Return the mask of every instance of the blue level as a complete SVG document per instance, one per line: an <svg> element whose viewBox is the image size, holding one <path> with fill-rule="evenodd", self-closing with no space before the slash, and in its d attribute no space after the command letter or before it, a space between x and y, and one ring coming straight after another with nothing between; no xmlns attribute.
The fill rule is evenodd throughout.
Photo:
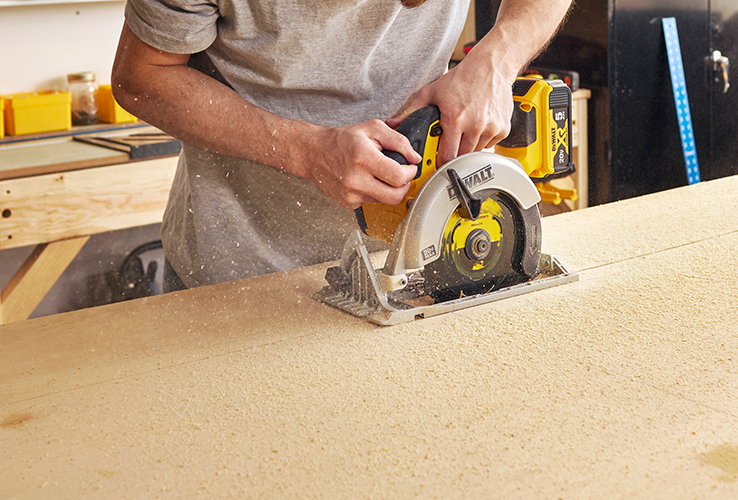
<svg viewBox="0 0 738 500"><path fill-rule="evenodd" d="M694 135L685 79L678 33L675 18L663 18L662 22L666 45L669 66L681 140L682 147L686 168L689 185L700 182L700 173L695 144Z"/></svg>

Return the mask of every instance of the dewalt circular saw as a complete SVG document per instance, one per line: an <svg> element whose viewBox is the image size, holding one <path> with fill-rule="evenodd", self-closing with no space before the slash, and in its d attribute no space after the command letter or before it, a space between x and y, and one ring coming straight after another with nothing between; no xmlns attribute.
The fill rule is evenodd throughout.
<svg viewBox="0 0 738 500"><path fill-rule="evenodd" d="M360 233L353 234L345 246L340 265L329 269L326 276L329 285L316 294L316 298L358 316L366 317L380 324L389 324L432 315L575 279L576 275L566 272L554 258L541 254L541 221L538 203L541 198L531 177L559 176L567 168L571 168L570 144L568 138L571 102L570 91L563 82L521 78L521 88L513 90L517 113L531 114L516 121L525 124L525 132L512 134L506 146L510 151L505 155L484 151L463 155L438 168L435 158L442 135L439 108L430 105L409 115L398 128L423 159L403 201L399 205L366 204L355 211L360 228L366 235L390 243L390 248L383 269L372 268ZM406 159L396 152L385 151L399 163L407 164ZM537 282L536 287L521 287ZM543 273L544 279L533 280Z"/></svg>

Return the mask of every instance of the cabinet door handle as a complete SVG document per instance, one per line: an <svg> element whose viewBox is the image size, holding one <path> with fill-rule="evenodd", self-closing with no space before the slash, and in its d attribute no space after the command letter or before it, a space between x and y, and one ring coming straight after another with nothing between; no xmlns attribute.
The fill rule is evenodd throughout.
<svg viewBox="0 0 738 500"><path fill-rule="evenodd" d="M727 93L730 86L729 79L729 58L722 55L720 51L715 50L712 55L713 68L715 81L719 82L722 77L723 84L723 93Z"/></svg>

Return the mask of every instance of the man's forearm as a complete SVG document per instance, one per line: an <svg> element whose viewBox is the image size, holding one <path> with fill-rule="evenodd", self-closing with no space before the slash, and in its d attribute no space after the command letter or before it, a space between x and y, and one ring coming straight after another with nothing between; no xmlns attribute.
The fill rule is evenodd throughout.
<svg viewBox="0 0 738 500"><path fill-rule="evenodd" d="M477 52L476 63L485 60L512 82L519 73L542 51L561 25L572 4L572 0L502 0L495 24L488 34L478 43L472 52Z"/></svg>
<svg viewBox="0 0 738 500"><path fill-rule="evenodd" d="M412 111L430 104L437 105L441 111L441 122L444 132L439 148L438 159L440 165L463 154L493 146L508 135L513 107L511 88L516 78L525 67L545 46L562 22L571 4L571 0L503 0L494 27L474 47L461 63L420 91L404 110L390 121L390 125L397 125Z"/></svg>
<svg viewBox="0 0 738 500"><path fill-rule="evenodd" d="M381 153L383 149L398 151L413 164L421 159L406 138L378 120L339 127L324 127L277 116L247 101L227 86L188 66L189 55L164 52L148 45L135 36L126 24L123 29L113 69L112 81L115 97L122 106L138 117L190 145L221 154L252 160L310 180L325 194L345 208L355 208L363 203L376 202L395 204L401 201L416 171L413 165L401 165Z"/></svg>
<svg viewBox="0 0 738 500"><path fill-rule="evenodd" d="M161 68L151 71L145 91L130 94L125 100L133 113L187 144L221 154L249 159L281 169L297 175L305 174L300 169L299 153L308 148L299 148L300 137L309 137L312 126L307 123L288 120L269 113L243 99L230 89L215 80L189 67Z"/></svg>
<svg viewBox="0 0 738 500"><path fill-rule="evenodd" d="M117 62L113 77L116 99L133 114L188 144L226 155L249 158L300 175L300 152L307 148L299 148L300 136L307 137L314 126L304 122L296 122L275 116L251 104L226 86L192 68L173 60L173 64L152 64L144 67L128 65L122 60ZM181 61L186 61L187 56L182 56ZM132 73L130 67L138 68Z"/></svg>

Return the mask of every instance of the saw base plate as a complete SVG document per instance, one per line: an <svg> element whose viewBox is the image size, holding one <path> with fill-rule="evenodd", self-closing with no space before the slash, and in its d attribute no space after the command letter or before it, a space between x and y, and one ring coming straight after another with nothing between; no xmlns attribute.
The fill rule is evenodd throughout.
<svg viewBox="0 0 738 500"><path fill-rule="evenodd" d="M421 276L418 272L408 276L409 284L402 290L386 293L381 287L377 275L362 239L361 235L358 231L349 238L344 248L340 266L329 269L326 275L329 285L314 294L315 299L357 317L363 318L380 325L390 325L402 323L459 310L567 283L578 281L578 274L567 270L555 257L542 253L539 262L540 273L532 280L496 290L489 293L473 295L438 303L425 294Z"/></svg>

